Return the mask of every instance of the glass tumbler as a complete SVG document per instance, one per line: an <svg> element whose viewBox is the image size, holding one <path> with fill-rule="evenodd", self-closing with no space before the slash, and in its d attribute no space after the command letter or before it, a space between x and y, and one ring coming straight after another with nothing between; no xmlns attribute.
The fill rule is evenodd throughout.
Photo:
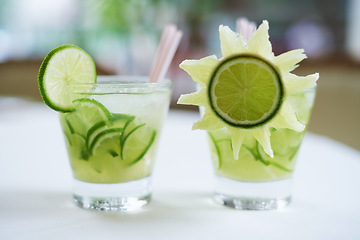
<svg viewBox="0 0 360 240"><path fill-rule="evenodd" d="M110 211L124 211L137 209L147 204L151 198L151 177L156 155L161 130L169 107L172 89L172 82L168 80L156 83L149 83L147 77L141 76L98 76L97 83L91 84L75 84L71 86L72 91L74 111L67 113L60 113L59 117L64 136L73 175L73 198L76 204L83 208Z"/></svg>
<svg viewBox="0 0 360 240"><path fill-rule="evenodd" d="M291 199L292 177L295 169L298 152L302 142L306 129L302 132L298 132L285 128L278 129L272 128L270 130L271 134L270 139L275 158L272 158L265 153L262 147L254 137L245 138L237 160L233 158L232 148L230 134L227 129L223 129L207 131L208 139L210 144L211 154L215 175L215 182L213 198L216 202L229 207L237 209L256 210L278 209L283 207L290 203ZM289 96L289 102L296 111L298 120L303 123L307 127L314 101L316 88Z"/></svg>

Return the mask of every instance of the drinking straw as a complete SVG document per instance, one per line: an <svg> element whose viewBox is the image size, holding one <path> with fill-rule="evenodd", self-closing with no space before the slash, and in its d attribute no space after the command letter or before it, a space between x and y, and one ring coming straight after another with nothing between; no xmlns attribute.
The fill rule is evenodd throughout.
<svg viewBox="0 0 360 240"><path fill-rule="evenodd" d="M183 34L174 24L167 24L164 29L162 33L161 39L156 51L151 71L149 76L150 82L156 82L161 81L164 77L169 67L172 60L177 49Z"/></svg>
<svg viewBox="0 0 360 240"><path fill-rule="evenodd" d="M241 34L247 42L250 38L253 33L256 29L256 25L255 22L250 21L246 18L242 17L237 19L236 24L237 32Z"/></svg>

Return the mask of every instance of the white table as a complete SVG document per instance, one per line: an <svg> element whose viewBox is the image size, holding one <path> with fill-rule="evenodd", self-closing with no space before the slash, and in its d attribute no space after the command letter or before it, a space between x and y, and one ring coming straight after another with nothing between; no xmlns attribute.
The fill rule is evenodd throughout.
<svg viewBox="0 0 360 240"><path fill-rule="evenodd" d="M309 133L305 138L300 154L294 179L293 200L290 206L282 210L272 211L241 211L229 209L215 204L211 201L212 173L209 151L204 132L191 130L192 123L198 119L197 113L171 110L167 119L162 135L158 157L154 173L154 192L152 202L141 211L134 213L105 212L89 211L78 208L72 203L71 192L71 173L56 113L41 103L34 103L8 98L0 98L0 239L136 239L278 239L360 239L360 152L327 138Z"/></svg>

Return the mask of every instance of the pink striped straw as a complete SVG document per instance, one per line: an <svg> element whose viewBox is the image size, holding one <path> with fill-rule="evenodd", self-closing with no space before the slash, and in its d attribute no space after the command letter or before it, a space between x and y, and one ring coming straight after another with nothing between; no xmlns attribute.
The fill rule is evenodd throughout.
<svg viewBox="0 0 360 240"><path fill-rule="evenodd" d="M242 17L237 19L236 24L237 32L243 36L246 41L249 41L253 33L256 29L256 23L248 20L247 18Z"/></svg>
<svg viewBox="0 0 360 240"><path fill-rule="evenodd" d="M152 67L149 76L149 82L157 82L162 81L168 69L178 47L183 34L181 31L177 29L176 25L172 24L167 24L164 29L162 33L161 39L156 51Z"/></svg>

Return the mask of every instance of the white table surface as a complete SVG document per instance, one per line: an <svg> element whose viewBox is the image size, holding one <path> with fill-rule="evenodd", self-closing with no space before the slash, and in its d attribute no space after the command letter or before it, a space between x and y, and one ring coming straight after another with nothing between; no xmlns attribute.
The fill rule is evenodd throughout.
<svg viewBox="0 0 360 240"><path fill-rule="evenodd" d="M208 147L204 131L191 131L192 123L199 118L197 113L171 110L166 121L161 138L160 147L154 173L153 196L152 202L142 210L135 213L101 212L80 209L72 203L71 193L72 177L58 120L57 114L41 103L32 103L13 98L0 98L0 239L144 239L307 239L360 239L360 152L327 138L309 133L306 136L300 152L294 180L292 204L285 209L272 211L244 211L234 210L217 205L211 201L212 181L213 176Z"/></svg>

